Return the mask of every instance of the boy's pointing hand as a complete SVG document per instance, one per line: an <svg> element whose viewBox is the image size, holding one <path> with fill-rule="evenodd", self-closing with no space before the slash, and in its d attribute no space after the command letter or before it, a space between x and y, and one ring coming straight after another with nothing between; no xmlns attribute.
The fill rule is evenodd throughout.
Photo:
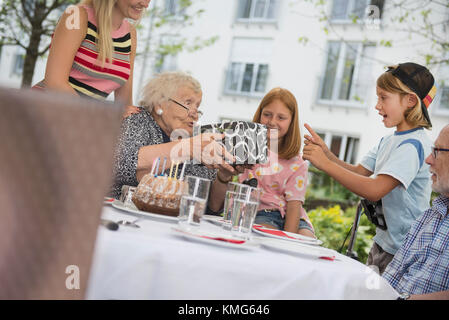
<svg viewBox="0 0 449 320"><path fill-rule="evenodd" d="M315 145L320 147L323 151L326 156L330 159L331 157L331 153L327 146L320 136L307 124L304 124L304 127L308 130L311 135L304 134L304 138L305 138L304 142L305 146Z"/></svg>
<svg viewBox="0 0 449 320"><path fill-rule="evenodd" d="M315 144L309 144L304 146L303 153L303 159L309 161L317 168L324 171L323 169L331 162L325 154L320 146Z"/></svg>

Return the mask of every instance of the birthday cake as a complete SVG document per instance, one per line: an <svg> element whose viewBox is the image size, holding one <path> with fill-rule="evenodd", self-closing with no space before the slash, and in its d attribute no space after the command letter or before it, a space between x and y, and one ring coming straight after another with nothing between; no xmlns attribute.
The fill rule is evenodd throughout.
<svg viewBox="0 0 449 320"><path fill-rule="evenodd" d="M175 216L177 216L179 212L179 206L183 189L185 184L183 180L179 180L165 176L155 176L152 174L147 174L142 178L133 195L132 200L136 207L140 210L153 213L157 213Z"/></svg>

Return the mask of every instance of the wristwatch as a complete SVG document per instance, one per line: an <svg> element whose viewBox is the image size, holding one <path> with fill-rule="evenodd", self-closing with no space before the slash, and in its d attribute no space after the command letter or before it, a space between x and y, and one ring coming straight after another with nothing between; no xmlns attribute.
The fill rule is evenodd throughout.
<svg viewBox="0 0 449 320"><path fill-rule="evenodd" d="M410 299L410 294L408 293L401 293L397 299L398 300L406 300Z"/></svg>

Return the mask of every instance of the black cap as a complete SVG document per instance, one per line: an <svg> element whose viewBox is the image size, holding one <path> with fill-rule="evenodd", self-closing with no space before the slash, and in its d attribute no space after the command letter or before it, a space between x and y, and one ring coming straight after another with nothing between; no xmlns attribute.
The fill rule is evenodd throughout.
<svg viewBox="0 0 449 320"><path fill-rule="evenodd" d="M436 92L435 81L433 76L427 68L421 65L410 62L400 64L396 67L390 67L386 72L391 72L393 76L394 76L402 82L415 93L416 93L421 100L421 105L422 111L426 119L430 126L432 125L428 111L428 109L435 96Z"/></svg>

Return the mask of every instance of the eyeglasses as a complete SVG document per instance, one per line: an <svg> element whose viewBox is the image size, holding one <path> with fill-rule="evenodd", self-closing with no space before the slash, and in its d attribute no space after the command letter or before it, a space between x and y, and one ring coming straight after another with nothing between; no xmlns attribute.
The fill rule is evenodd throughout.
<svg viewBox="0 0 449 320"><path fill-rule="evenodd" d="M435 159L437 156L438 152L443 151L444 151L448 152L449 150L449 149L441 148L437 148L434 146L431 147L432 153L432 154L434 157Z"/></svg>
<svg viewBox="0 0 449 320"><path fill-rule="evenodd" d="M185 106L182 104L171 98L167 99L170 101L171 101L187 110L188 112L188 114L193 115L195 111L196 112L198 116L200 119L203 114L203 112L199 110L195 110Z"/></svg>

